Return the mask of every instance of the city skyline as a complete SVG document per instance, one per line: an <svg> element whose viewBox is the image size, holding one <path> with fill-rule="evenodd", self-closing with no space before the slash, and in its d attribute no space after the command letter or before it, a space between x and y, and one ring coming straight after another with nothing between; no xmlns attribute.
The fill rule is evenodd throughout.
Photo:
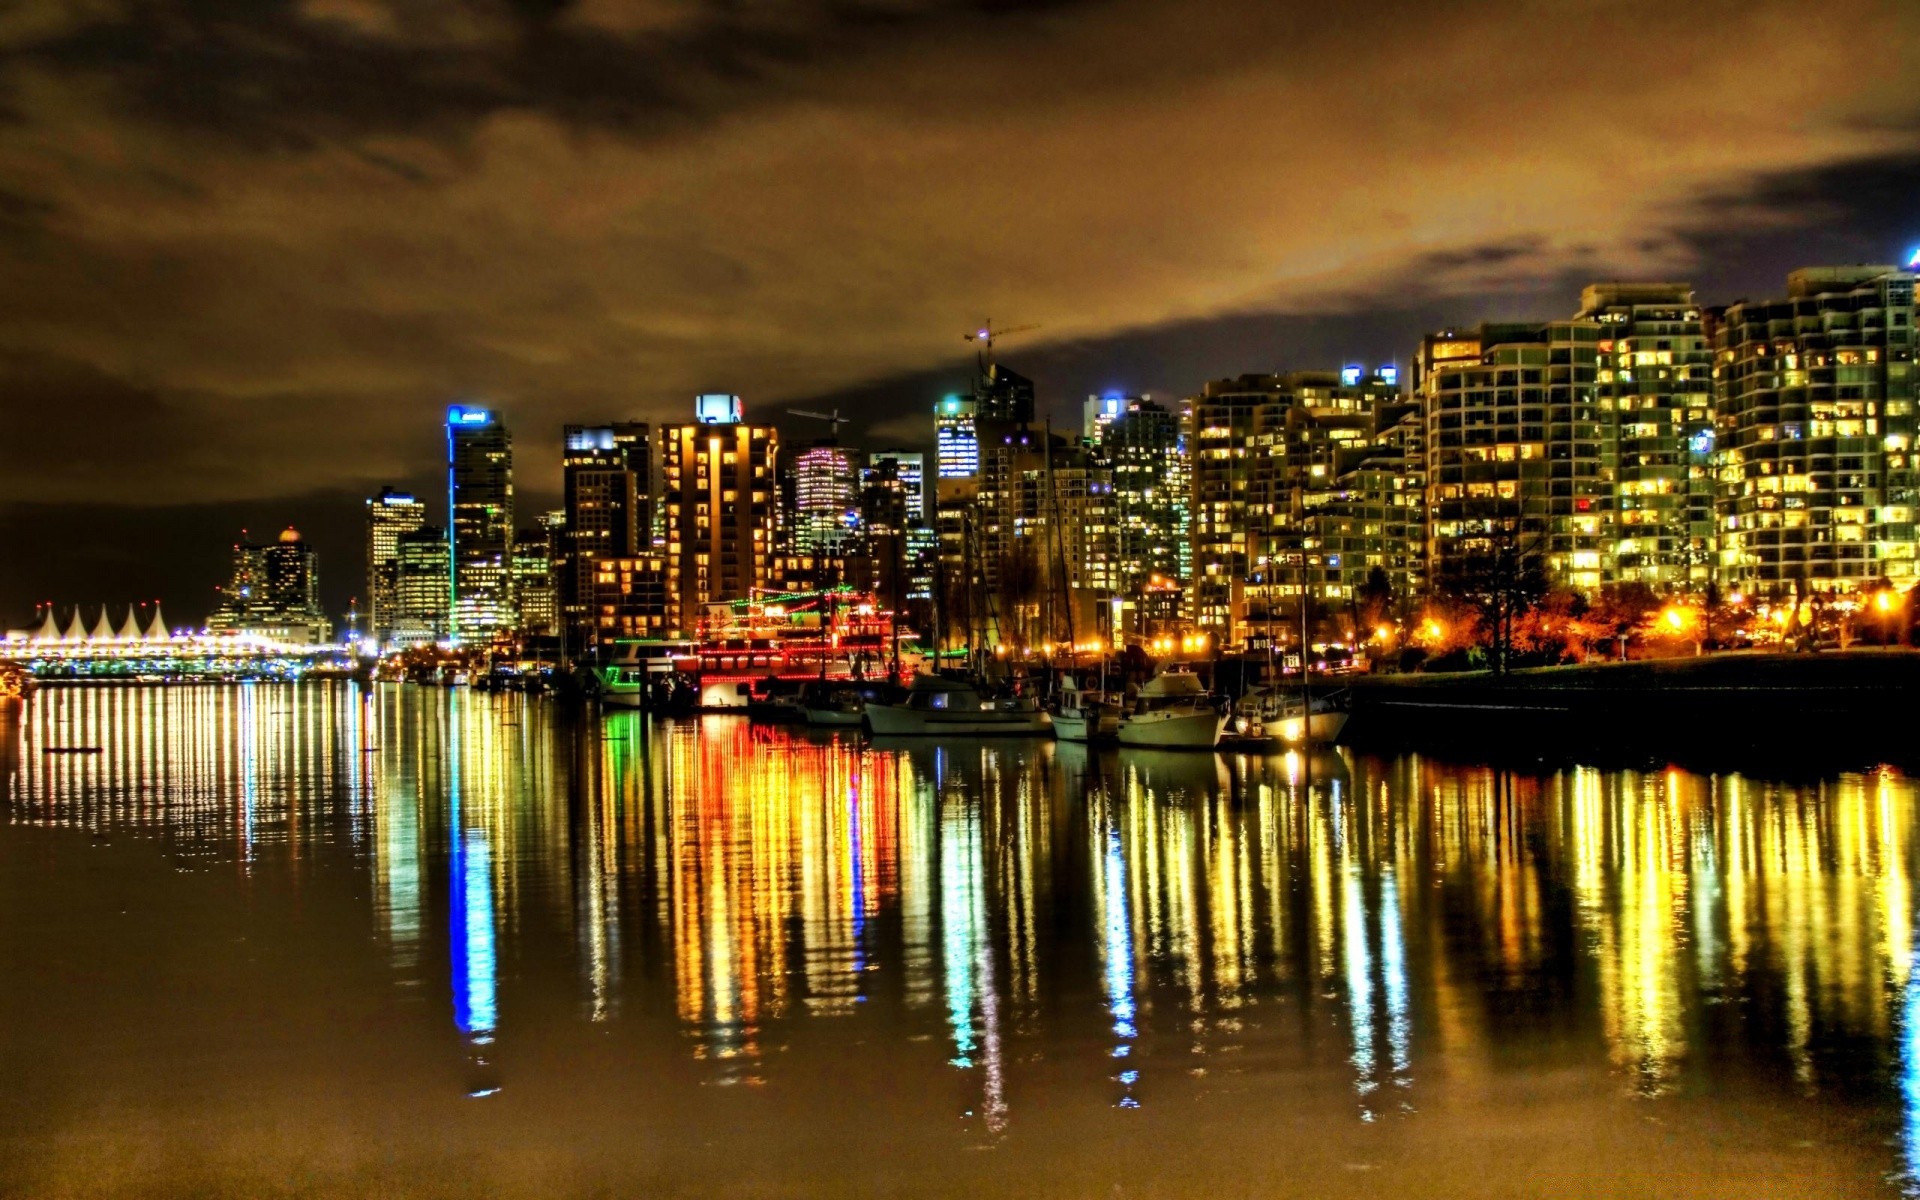
<svg viewBox="0 0 1920 1200"><path fill-rule="evenodd" d="M1664 282L1612 280L1587 284L1580 294L1579 310L1569 322L1564 315L1571 307L1563 305L1562 316L1547 321L1511 322L1480 322L1430 332L1420 339L1418 347L1404 357L1395 353L1379 363L1347 362L1338 367L1286 371L1276 374L1247 374L1236 377L1215 378L1186 394L1170 399L1171 405L1187 414L1169 425L1169 433L1176 427L1186 429L1192 426L1194 405L1208 405L1208 396L1219 388L1250 390L1254 394L1276 387L1285 395L1300 387L1304 397L1320 394L1320 390L1337 385L1359 385L1354 398L1367 397L1364 409L1370 437L1375 406L1379 406L1379 433L1385 437L1388 427L1398 422L1409 431L1433 415L1442 393L1430 392L1434 381L1421 378L1425 373L1438 380L1443 372L1478 358L1460 359L1457 352L1446 348L1458 340L1459 349L1477 352L1484 348L1490 355L1507 353L1500 343L1517 340L1525 343L1539 336L1544 346L1553 340L1574 336L1570 331L1580 326L1597 331L1590 336L1643 334L1639 340L1621 341L1622 348L1631 345L1659 346L1664 350L1671 344L1679 344L1686 354L1672 356L1673 361L1701 364L1673 373L1683 381L1672 386L1678 392L1694 391L1698 394L1690 398L1683 395L1674 411L1675 421L1685 421L1684 431L1678 424L1672 436L1672 448L1663 451L1669 456L1637 454L1638 462L1653 465L1630 470L1622 468L1621 509L1656 508L1667 502L1650 495L1657 489L1662 492L1674 490L1672 480L1660 483L1660 477L1674 475L1673 468L1659 465L1670 461L1679 465L1678 478L1683 479L1688 473L1684 462L1693 461L1695 469L1691 472L1695 480L1705 479L1706 451L1690 457L1687 449L1713 445L1711 430L1714 419L1710 395L1705 391L1711 355L1708 340L1703 336L1702 313L1713 313L1707 319L1709 328L1716 319L1724 325L1729 316L1739 320L1748 309L1759 309L1769 302L1766 293L1753 300L1744 297L1732 304L1713 306L1700 303L1690 284ZM565 532L568 527L567 510L561 503L573 486L575 466L569 465L559 472L558 489L547 490L554 480L538 479L530 488L524 470L516 477L512 464L516 452L524 458L528 448L536 449L533 458L539 461L548 441L555 440L561 445L569 463L587 464L593 459L585 440L598 438L609 446L615 430L624 430L620 438L638 440L635 444L644 447L649 439L648 423L620 420L609 426L563 425L557 439L539 437L523 438L517 447L513 439L511 414L464 404L453 404L445 410L448 454L452 454L460 436L495 430L504 440L505 474L500 481L506 489L508 509L513 508L513 494L516 489L522 494L518 518L509 511L501 515L495 535L505 540L496 552L499 572L535 570L554 592L554 599L540 602L554 609L551 620L557 621L565 609L565 598L577 595L582 613L587 596L585 581L592 575L590 568L577 576L569 576L567 563L574 538ZM1569 555L1563 546L1558 553L1548 548L1546 559L1557 583L1590 593L1603 583L1647 581L1658 590L1698 591L1708 578L1720 578L1723 573L1708 566L1709 544L1716 540L1712 521L1707 518L1714 504L1710 483L1699 484L1705 491L1707 508L1696 509L1695 483L1684 483L1687 497L1683 519L1688 523L1676 529L1662 527L1649 531L1641 542L1641 548L1649 550L1656 545L1682 547L1680 551L1664 550L1658 557L1646 553L1635 555L1635 545L1630 542L1619 543L1625 556L1618 560L1624 569L1615 571L1614 549L1600 549L1603 540L1588 539L1596 550ZM936 462L957 419L966 422L963 436L973 438L974 410L988 413L984 419L990 424L996 419L1008 428L1040 427L1053 421L1053 413L1064 406L1060 398L1040 393L1023 374L988 363L989 371L976 386L987 390L975 391L973 399L967 400L962 393L949 394L924 407L917 416L918 431L908 430L902 421L886 435L901 446L916 446L924 448L910 452ZM798 514L807 507L803 501L796 506L795 479L806 475L806 464L818 458L826 446L838 444L846 447L845 452L835 451L846 475L845 486L850 497L859 491L861 474L853 465L856 460L885 457L890 451L861 447L851 437L842 442L837 435L833 438L791 439L791 446L781 450L775 473L780 485L767 498L770 514L777 510L785 515L770 525L766 537L769 554L811 553L804 527L806 519ZM1076 406L1082 429L1069 420L1056 428L1055 438L1067 435L1061 446L1084 446L1102 464L1103 476L1110 488L1114 477L1111 470L1120 463L1113 449L1102 444L1116 418L1130 407L1165 412L1163 406L1154 404L1150 397L1109 389L1105 392L1086 396ZM329 616L353 617L370 631L378 616L374 611L377 604L374 563L376 556L371 542L372 530L363 518L359 528L360 552L357 556L339 555L335 560L345 559L356 564L353 570L335 572L323 577L334 581L318 611ZM1837 288L1837 302L1843 310L1855 302L1844 299L1845 292L1871 281L1874 271L1893 268L1895 264L1886 264L1879 268L1823 267L1803 267L1789 274L1787 285L1793 295L1811 295L1824 289ZM765 406L757 406L751 416L744 415L741 397L728 394L703 393L693 398L692 408L686 408L683 398L683 412L695 416L696 424L717 421L724 423L745 420L762 420L769 431L791 428L794 421L768 420ZM625 504L636 504L633 520L653 530L653 542L637 527L628 535L631 540L622 544L623 552L644 554L665 547L661 538L670 532L665 525L652 525L654 509L668 501L666 492L656 479L651 487L641 486ZM1402 597L1425 593L1435 580L1412 558L1387 565L1394 592ZM1223 609L1206 598L1206 581L1201 577L1196 588L1194 574L1181 572L1189 584L1184 616L1203 625L1221 626ZM1110 573L1110 564L1092 562L1083 555L1074 555L1073 576L1077 581L1073 586L1110 590L1121 577ZM382 484L379 495L358 498L355 506L373 506L390 496L407 501L414 515L410 519L415 522L447 520L451 509L444 513L413 500L409 492L395 490L391 484ZM102 597L61 595L52 598L35 600L29 605L34 626L41 624L43 611L49 604L64 613L74 604L98 604ZM1406 536L1420 546L1418 557L1434 555L1437 564L1444 553L1447 526L1444 522L1433 531L1440 535L1440 540L1429 546L1424 541L1426 534L1411 526ZM1185 565L1191 568L1201 545L1206 539L1203 525L1198 525L1185 537L1176 539ZM1257 571L1242 603L1241 616L1232 619L1258 620L1257 611L1267 611L1257 598L1263 589ZM1407 435L1396 432L1389 440L1400 447L1394 454L1412 454L1414 462L1422 458L1424 434L1413 435L1410 443ZM191 595L162 597L195 626L203 620ZM1441 491L1458 492L1458 487L1435 490L1426 500L1434 506L1415 522L1415 527L1440 516L1448 507ZM650 467L648 454L637 454L621 461L629 461L637 479L644 480L661 468L656 460ZM530 545L515 540L534 536L540 526L550 527L550 533L537 534L542 544L538 551L541 561L537 568L523 555ZM1340 577L1347 580L1338 590L1341 595L1350 595L1365 571L1355 571L1351 564L1345 572L1330 571L1328 578ZM1316 406L1326 403L1340 404L1345 402L1303 399L1297 402L1310 407L1298 410L1301 417L1310 409L1320 414L1312 419L1316 427L1335 414L1334 410L1321 410ZM1102 531L1087 546L1097 548L1097 557L1122 553L1125 549L1119 540L1108 548L1106 532ZM1599 397L1632 394L1644 385L1604 383L1600 385ZM441 466L439 486L452 501L453 478L447 474L454 464L451 458ZM214 599L206 605L207 617L217 616L223 592L216 581L207 586ZM1269 547L1279 553L1288 536L1282 525L1276 524L1262 537L1279 538ZM1221 533L1237 534L1245 523L1245 514L1237 513L1220 527ZM976 473L984 464L990 473L993 468L990 454L982 460L979 442L972 442ZM1866 568L1850 568L1845 574L1860 576L1862 580L1886 572L1873 570L1870 554ZM1670 332L1689 332L1690 340L1679 343L1652 340L1655 335L1665 338ZM1306 535L1316 540L1305 543L1309 548L1326 538L1330 528L1321 525ZM1390 482L1395 473L1405 475L1405 467L1395 467L1376 483L1392 488L1405 485ZM1656 440L1633 442L1634 450L1658 450L1666 444ZM509 601L492 627L505 629L513 620L505 615L513 605ZM938 523L928 511L925 523L928 539L934 538ZM1652 354L1642 351L1640 362L1650 364L1656 358L1667 361L1669 354ZM1376 551L1382 548L1377 540L1373 542L1353 542L1353 547ZM1790 312L1792 301L1773 300L1773 310ZM1276 582L1285 584L1290 577L1276 560ZM1314 474L1317 478L1322 470L1345 471L1328 458L1326 468L1315 468ZM786 416L813 419L827 414L782 412ZM110 593L103 598L114 604L125 604L127 597ZM1354 425L1352 433L1333 432L1333 438L1360 436L1360 427ZM1650 512L1641 514L1640 520L1675 520ZM1587 569L1571 572L1570 566L1575 558L1581 559ZM1243 434L1238 423L1244 417L1230 418L1237 439ZM1739 572L1725 574L1725 582L1737 584L1741 576ZM1182 471L1190 471L1192 461L1183 454L1180 459ZM1787 579L1776 567L1768 577L1778 582ZM1112 519L1124 523L1130 519L1123 513L1110 513ZM1344 444L1335 441L1322 450L1310 453L1332 453L1332 448ZM1198 492L1203 495L1208 488L1203 470ZM1603 574L1597 570L1601 558L1606 560L1609 569ZM16 619L9 622L10 627L23 627L28 623ZM1632 498L1644 488L1649 498L1637 500ZM990 507L995 502L990 489L984 500ZM1285 595L1292 590L1290 586L1281 586L1276 594ZM1633 521L1635 516L1623 512L1620 519L1625 522ZM845 518L851 523L855 517L850 504ZM1679 533L1678 542L1657 540ZM794 563L802 563L807 560L791 560L787 569L790 577ZM1602 380L1612 379L1613 372L1602 370ZM1681 324L1663 323L1683 316L1686 320ZM1439 384L1442 388L1462 386L1456 382ZM1747 503L1748 521L1752 521L1752 503ZM1652 426L1637 426L1642 433L1650 433ZM959 569L956 562L948 562L949 572ZM1631 372L1621 372L1622 380L1631 380ZM388 546L385 561L391 561L392 546ZM1243 546L1236 554L1245 558L1247 548ZM1600 471L1600 466L1590 465L1583 470ZM1482 338L1493 337L1494 341L1482 346ZM1378 459L1380 451L1374 451L1368 461ZM1803 462L1793 470L1806 470L1807 462ZM1615 401L1603 399L1603 406L1610 407ZM1911 538L1902 532L1898 540L1907 541ZM699 603L682 596L681 603ZM1751 446L1752 436L1748 435L1742 441ZM1337 566L1337 557L1328 562L1329 567ZM1286 421L1290 427L1296 418L1287 416ZM5 609L0 609L0 617L10 616ZM1603 364L1610 361L1604 353L1600 358ZM1754 335L1749 330L1744 336L1750 341ZM1164 419L1173 421L1173 414L1167 412ZM1644 484L1630 481L1642 478L1648 480ZM670 420L660 428L667 429L673 424ZM994 376L996 369L1002 377L996 382ZM576 623L573 636L583 627ZM1358 416L1363 409L1353 409L1353 415ZM343 574L349 582L337 582ZM797 518L801 523L787 529ZM954 469L949 462L947 469L950 475ZM1257 395L1250 394L1249 399L1257 401ZM434 489L422 489L430 496ZM1609 342L1604 346L1610 350L1613 343ZM1041 459L1035 456L1036 469ZM1348 465L1361 466L1357 460ZM1744 347L1742 354L1754 348ZM570 582L577 577L582 583ZM924 503L933 502L930 495ZM1636 568L1636 561L1645 564ZM1068 521L1070 530L1075 522ZM1215 418L1203 418L1203 423ZM839 423L836 409L835 424Z"/></svg>

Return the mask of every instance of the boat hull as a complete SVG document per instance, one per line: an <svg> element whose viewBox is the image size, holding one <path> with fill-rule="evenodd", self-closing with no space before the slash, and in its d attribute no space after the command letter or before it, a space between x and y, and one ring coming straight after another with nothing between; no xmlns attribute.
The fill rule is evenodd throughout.
<svg viewBox="0 0 1920 1200"><path fill-rule="evenodd" d="M1315 712L1309 719L1296 715L1266 720L1262 726L1267 736L1294 747L1305 745L1325 745L1335 743L1343 731L1349 714L1337 711Z"/></svg>
<svg viewBox="0 0 1920 1200"><path fill-rule="evenodd" d="M603 690L599 694L599 701L603 707L630 709L638 709L644 706L645 689L641 687L631 687L615 685L610 687L603 686Z"/></svg>
<svg viewBox="0 0 1920 1200"><path fill-rule="evenodd" d="M808 707L805 711L805 718L808 725L826 727L849 727L856 728L862 725L865 713L860 710L846 710L834 708L822 708Z"/></svg>
<svg viewBox="0 0 1920 1200"><path fill-rule="evenodd" d="M1226 722L1225 716L1209 709L1190 711L1156 711L1122 718L1117 735L1120 745L1133 747L1211 749L1218 743Z"/></svg>
<svg viewBox="0 0 1920 1200"><path fill-rule="evenodd" d="M1047 713L1038 711L1024 712L914 709L906 705L868 703L864 715L865 725L876 736L1037 736L1049 733L1052 726Z"/></svg>

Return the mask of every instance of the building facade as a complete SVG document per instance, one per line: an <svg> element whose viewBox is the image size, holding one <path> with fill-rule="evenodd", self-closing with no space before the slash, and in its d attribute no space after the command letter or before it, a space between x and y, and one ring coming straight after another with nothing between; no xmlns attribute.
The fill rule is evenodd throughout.
<svg viewBox="0 0 1920 1200"><path fill-rule="evenodd" d="M654 523L651 428L643 422L616 422L593 425L568 425L563 428L563 524L554 558L557 599L569 644L585 646L595 625L595 562L608 557L630 558L651 548Z"/></svg>
<svg viewBox="0 0 1920 1200"><path fill-rule="evenodd" d="M451 570L451 543L445 529L428 525L396 538L395 583L395 613L389 636L394 645L405 646L439 642L451 637L451 613L448 581Z"/></svg>

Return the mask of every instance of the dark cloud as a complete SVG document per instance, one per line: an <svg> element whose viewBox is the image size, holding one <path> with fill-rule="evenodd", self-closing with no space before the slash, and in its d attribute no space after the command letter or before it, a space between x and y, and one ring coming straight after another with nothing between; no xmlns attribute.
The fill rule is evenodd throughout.
<svg viewBox="0 0 1920 1200"><path fill-rule="evenodd" d="M1914 191L1920 97L1911 86L1920 9L1874 2L1707 4L1687 13L1615 3L1160 4L1139 0L1030 4L920 0L77 0L0 7L0 406L16 436L0 452L0 505L92 503L172 512L175 532L144 547L195 561L231 540L231 516L433 474L442 405L463 398L500 406L520 435L525 486L551 487L558 425L572 418L679 416L695 390L737 390L763 416L803 400L841 404L893 441L965 374L961 333L987 313L1044 328L1009 348L1065 421L1088 390L1179 392L1232 372L1404 356L1424 323L1570 313L1584 277L1673 277L1759 290L1804 258L1882 258ZM100 508L71 537L109 545ZM43 588L9 581L0 611Z"/></svg>

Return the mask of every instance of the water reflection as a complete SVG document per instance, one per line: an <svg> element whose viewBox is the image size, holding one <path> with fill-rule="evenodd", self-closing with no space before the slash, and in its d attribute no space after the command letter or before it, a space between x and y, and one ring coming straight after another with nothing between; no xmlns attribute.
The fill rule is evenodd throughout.
<svg viewBox="0 0 1920 1200"><path fill-rule="evenodd" d="M1913 784L1890 772L1794 784L1672 771L1568 771L1532 776L1425 761L1227 757L1015 743L891 746L756 727L738 719L579 718L539 701L412 689L306 686L50 689L0 729L0 788L11 824L156 839L177 863L253 887L270 878L304 889L345 872L367 881L364 915L394 988L424 997L462 1035L472 1095L514 1088L505 1049L551 1035L542 1015L549 983L563 980L572 1020L618 1033L666 1015L701 1082L780 1087L789 1046L845 1028L919 1084L948 1088L964 1126L997 1139L1017 1126L1047 1064L1080 1060L1099 1080L1101 1106L1153 1111L1170 1088L1280 1071L1357 1122L1420 1122L1430 1106L1544 1062L1604 1073L1614 1095L1659 1102L1739 1085L1878 1111L1904 1148L1889 1172L1920 1175L1920 991L1914 977Z"/></svg>

